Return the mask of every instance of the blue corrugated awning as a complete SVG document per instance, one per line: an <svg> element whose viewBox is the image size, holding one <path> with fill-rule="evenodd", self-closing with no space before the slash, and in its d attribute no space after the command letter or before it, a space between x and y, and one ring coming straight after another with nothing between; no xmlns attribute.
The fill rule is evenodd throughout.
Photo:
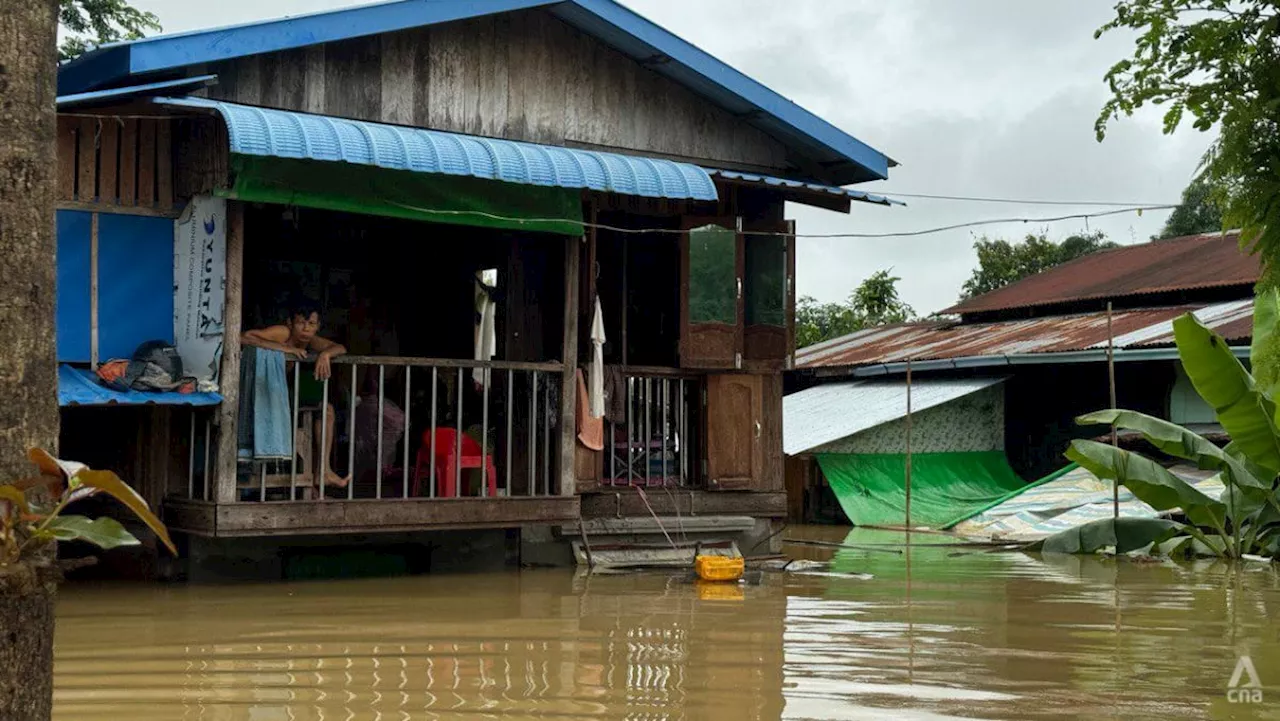
<svg viewBox="0 0 1280 721"><path fill-rule="evenodd" d="M92 371L61 364L58 370L59 406L155 405L213 406L222 403L221 394L209 392L184 393L170 392L116 391L101 385Z"/></svg>
<svg viewBox="0 0 1280 721"><path fill-rule="evenodd" d="M518 184L592 190L644 197L718 201L717 189L709 174L699 166L662 159L646 158L497 139L266 108L189 97L185 98L157 98L152 101L163 106L216 111L227 125L232 154L350 163L396 170L470 177Z"/></svg>
<svg viewBox="0 0 1280 721"><path fill-rule="evenodd" d="M761 175L718 169L707 169L712 176L747 184L767 186L819 194L888 206L893 205L906 206L905 202L879 195L857 190Z"/></svg>

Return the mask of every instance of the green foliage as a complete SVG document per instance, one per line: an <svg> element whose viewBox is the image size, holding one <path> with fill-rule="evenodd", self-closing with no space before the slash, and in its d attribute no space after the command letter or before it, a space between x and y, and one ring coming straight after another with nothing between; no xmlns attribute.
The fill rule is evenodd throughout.
<svg viewBox="0 0 1280 721"><path fill-rule="evenodd" d="M1115 243L1106 240L1106 235L1099 231L1094 233L1071 235L1059 243L1049 240L1046 234L1028 234L1023 241L1014 243L1006 240L981 237L974 243L980 265L962 287L962 300L992 291L1053 267L1100 250L1118 247Z"/></svg>
<svg viewBox="0 0 1280 721"><path fill-rule="evenodd" d="M1224 230L1221 210L1217 204L1212 186L1203 178L1196 178L1183 191L1180 205L1173 210L1159 234L1152 237L1152 241L1198 234L1220 232Z"/></svg>
<svg viewBox="0 0 1280 721"><path fill-rule="evenodd" d="M1057 533L1033 545L1031 550L1039 550L1046 553L1091 554L1110 548L1116 553L1126 553L1143 549L1173 538L1181 529L1180 525L1170 520L1155 518L1107 518L1088 523Z"/></svg>
<svg viewBox="0 0 1280 721"><path fill-rule="evenodd" d="M1133 411L1112 409L1081 416L1077 421L1082 424L1110 424L1119 429L1136 431L1163 453L1195 463L1201 469L1217 471L1225 489L1220 499L1211 498L1154 462L1138 454L1093 441L1075 440L1066 456L1097 475L1126 486L1135 496L1160 512L1180 509L1187 522L1178 522L1173 534L1163 535L1153 526L1129 538L1130 543L1107 543L1106 528L1075 528L1044 541L1044 548L1070 552L1093 552L1106 545L1130 547L1148 534L1155 545L1173 539L1168 549L1178 553L1239 557L1246 554L1276 556L1280 548L1280 493L1275 486L1280 473L1280 433L1277 429L1275 405L1268 387L1257 384L1228 348L1224 340L1188 313L1173 322L1181 362L1199 395L1216 410L1218 420L1234 441L1223 449L1191 431L1164 420ZM1275 315L1260 308L1254 314L1274 324ZM1276 302L1264 296L1257 298L1255 305ZM1117 542L1121 537L1117 526L1110 538ZM1261 335L1272 335L1274 325Z"/></svg>
<svg viewBox="0 0 1280 721"><path fill-rule="evenodd" d="M96 46L115 41L140 39L149 31L159 31L161 26L157 17L152 13L138 10L130 6L126 0L60 0L59 23L66 34L59 48L60 60L69 60Z"/></svg>
<svg viewBox="0 0 1280 721"><path fill-rule="evenodd" d="M1223 226L1242 229L1242 246L1259 254L1263 267L1262 288L1277 288L1277 263L1280 258L1280 0L1120 0L1115 7L1116 17L1097 31L1096 36L1118 29L1138 32L1133 55L1115 64L1105 76L1114 96L1103 106L1095 128L1100 141L1110 122L1149 104L1164 106L1163 130L1166 134L1174 132L1188 113L1196 130L1208 131L1217 126L1219 135L1202 162L1201 178L1212 188L1211 197L1221 210Z"/></svg>
<svg viewBox="0 0 1280 721"><path fill-rule="evenodd" d="M867 327L907 322L915 319L914 309L900 299L896 285L900 278L890 275L890 270L880 270L861 283L844 303L820 303L811 296L803 296L796 303L796 347L801 348L852 333Z"/></svg>
<svg viewBox="0 0 1280 721"><path fill-rule="evenodd" d="M64 515L63 511L72 503L102 493L109 495L122 503L147 525L172 552L176 551L166 529L141 497L112 472L91 470L80 464L59 461L40 449L34 449L28 454L39 469L39 476L0 486L0 567L27 560L43 546L56 541L83 540L107 549L125 545L136 545L140 542L118 522L110 518L90 519L82 516Z"/></svg>

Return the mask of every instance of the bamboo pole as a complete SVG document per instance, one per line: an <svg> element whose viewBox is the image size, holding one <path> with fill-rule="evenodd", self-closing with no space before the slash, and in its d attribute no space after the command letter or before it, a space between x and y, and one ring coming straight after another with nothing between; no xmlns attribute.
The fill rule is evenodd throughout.
<svg viewBox="0 0 1280 721"><path fill-rule="evenodd" d="M911 527L912 473L912 365L910 357L906 362L906 391L905 444L906 455L905 462L905 530L908 543L910 542Z"/></svg>
<svg viewBox="0 0 1280 721"><path fill-rule="evenodd" d="M1114 355L1113 310L1112 302L1108 301L1107 306L1107 331L1108 335L1107 356L1110 407L1114 410L1117 406L1117 394L1115 374ZM1118 479L1113 479L1113 519L1118 519L1119 515L1119 483ZM1111 423L1111 443L1113 447L1118 447L1118 436L1116 424Z"/></svg>

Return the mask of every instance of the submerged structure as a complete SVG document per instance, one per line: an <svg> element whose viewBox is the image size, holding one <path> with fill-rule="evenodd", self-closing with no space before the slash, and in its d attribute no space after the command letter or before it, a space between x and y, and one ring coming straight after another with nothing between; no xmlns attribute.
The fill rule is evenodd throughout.
<svg viewBox="0 0 1280 721"><path fill-rule="evenodd" d="M890 200L842 186L888 177L889 158L612 0L402 0L323 13L103 46L59 68L58 336L65 454L120 472L142 491L172 529L214 554L224 539L268 537L340 544L374 534L497 530L497 546L529 552L532 539L547 541L564 560L580 527L609 537L648 532L626 519L658 517L685 531L768 538L783 515L782 372L793 365L795 228L783 212L790 201L848 213L855 202L889 206ZM283 392L242 377L242 332L287 321L298 307L319 307L320 335L346 346L326 380L314 374L314 357L289 364ZM104 390L92 371L151 339L175 345L200 392L168 395ZM246 396L287 392L291 427L283 453L263 453L260 425L240 413ZM585 408L577 376L597 359L607 400L603 418Z"/></svg>
<svg viewBox="0 0 1280 721"><path fill-rule="evenodd" d="M905 521L905 473L908 360L912 371L912 454L913 524L944 527L986 508L1025 483L1050 476L1066 464L1063 454L1072 439L1099 436L1101 430L1075 424L1078 415L1111 406L1107 356L1114 357L1118 405L1186 425L1202 434L1221 434L1213 410L1196 394L1177 357L1171 321L1190 311L1229 342L1238 358L1247 358L1252 329L1253 287L1259 275L1258 259L1240 251L1238 233L1181 237L1097 252L945 309L940 319L871 328L799 350L792 384L798 389L784 398L784 438L791 519L831 517L836 503L853 524L900 525Z"/></svg>

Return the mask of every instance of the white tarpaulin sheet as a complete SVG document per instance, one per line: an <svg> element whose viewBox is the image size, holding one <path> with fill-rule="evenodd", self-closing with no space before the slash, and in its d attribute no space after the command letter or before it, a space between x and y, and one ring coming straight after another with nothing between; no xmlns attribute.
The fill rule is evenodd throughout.
<svg viewBox="0 0 1280 721"><path fill-rule="evenodd" d="M953 526L950 530L963 536L985 540L1035 541L1088 522L1114 517L1112 482L1098 478L1086 469L1078 467L1057 478L1029 489L971 518ZM1225 488L1216 475L1184 464L1168 469L1212 498L1219 498ZM1162 515L1122 486L1119 490L1119 512L1121 517L1152 518Z"/></svg>
<svg viewBox="0 0 1280 721"><path fill-rule="evenodd" d="M186 373L200 380L217 382L223 335L223 314L225 301L226 217L226 203L224 199L200 195L193 199L175 224L174 285L174 339Z"/></svg>

